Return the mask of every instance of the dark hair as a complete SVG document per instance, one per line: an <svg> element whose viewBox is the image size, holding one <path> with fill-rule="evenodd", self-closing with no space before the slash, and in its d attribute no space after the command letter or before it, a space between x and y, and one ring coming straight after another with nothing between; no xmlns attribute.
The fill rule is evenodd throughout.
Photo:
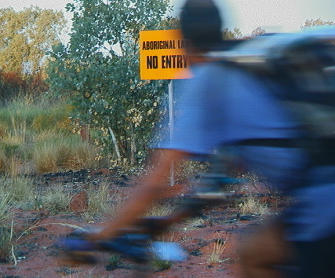
<svg viewBox="0 0 335 278"><path fill-rule="evenodd" d="M222 26L222 20L218 9L213 0L187 0L183 7L181 12L180 19L181 27L184 38L189 41L192 45L200 50L205 51L210 50L222 42L222 34L221 30Z"/></svg>

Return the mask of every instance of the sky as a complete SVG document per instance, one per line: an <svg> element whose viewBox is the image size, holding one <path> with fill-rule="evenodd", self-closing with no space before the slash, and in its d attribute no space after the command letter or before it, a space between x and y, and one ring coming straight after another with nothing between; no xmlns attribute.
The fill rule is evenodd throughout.
<svg viewBox="0 0 335 278"><path fill-rule="evenodd" d="M324 20L328 20L335 21L335 0L215 0L219 6L225 19L225 24L231 29L236 27L240 29L243 34L249 34L258 27L262 27L269 32L285 32L298 31L306 19L315 19L320 18ZM0 8L12 7L18 10L33 5L43 8L50 8L65 11L64 6L72 0L0 0ZM176 15L184 0L171 0L175 7Z"/></svg>

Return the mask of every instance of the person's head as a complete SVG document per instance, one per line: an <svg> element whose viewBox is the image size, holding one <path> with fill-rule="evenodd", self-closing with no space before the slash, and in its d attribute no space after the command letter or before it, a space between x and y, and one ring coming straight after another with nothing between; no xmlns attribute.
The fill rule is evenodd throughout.
<svg viewBox="0 0 335 278"><path fill-rule="evenodd" d="M187 42L194 51L195 48L198 52L205 53L212 50L216 46L222 42L222 20L218 9L213 0L186 0L181 12L180 19L181 27L183 35Z"/></svg>

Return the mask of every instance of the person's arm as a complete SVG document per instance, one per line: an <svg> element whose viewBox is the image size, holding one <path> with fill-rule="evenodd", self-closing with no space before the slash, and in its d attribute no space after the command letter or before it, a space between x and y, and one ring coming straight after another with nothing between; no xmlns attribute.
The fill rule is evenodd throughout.
<svg viewBox="0 0 335 278"><path fill-rule="evenodd" d="M167 181L170 171L171 162L177 163L176 164L186 157L186 153L175 150L161 150L154 152L152 160L154 167L149 175L139 180L136 190L130 199L128 199L125 205L117 215L116 219L105 224L105 228L99 233L94 235L89 236L90 239L97 240L109 239L115 237L120 229L128 227L137 221L139 217L143 215L152 205L153 202L159 200L162 196L167 186Z"/></svg>

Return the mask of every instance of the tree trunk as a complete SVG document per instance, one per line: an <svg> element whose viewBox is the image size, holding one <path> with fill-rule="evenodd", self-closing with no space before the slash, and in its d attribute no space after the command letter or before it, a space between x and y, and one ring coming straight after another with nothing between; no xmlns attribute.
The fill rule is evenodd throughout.
<svg viewBox="0 0 335 278"><path fill-rule="evenodd" d="M112 139L113 145L114 143L114 148L117 156L117 160L120 161L121 161L121 157L118 144L114 133L112 129L109 126L108 128L109 132Z"/></svg>
<svg viewBox="0 0 335 278"><path fill-rule="evenodd" d="M131 140L131 165L134 165L136 161L135 155L136 155L137 150L136 146L135 135L133 131L133 127L132 129Z"/></svg>

